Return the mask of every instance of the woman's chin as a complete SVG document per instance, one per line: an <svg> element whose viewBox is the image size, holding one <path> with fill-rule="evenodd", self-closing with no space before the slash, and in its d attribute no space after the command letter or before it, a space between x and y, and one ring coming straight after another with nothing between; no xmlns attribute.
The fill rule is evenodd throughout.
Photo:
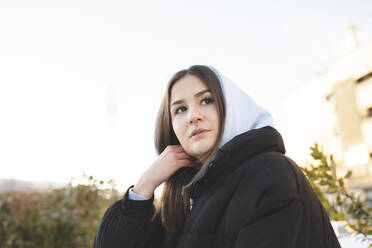
<svg viewBox="0 0 372 248"><path fill-rule="evenodd" d="M201 161L206 157L207 153L211 150L209 149L204 149L201 147L202 148L198 148L194 149L193 153L191 153L189 154L194 157L199 161Z"/></svg>

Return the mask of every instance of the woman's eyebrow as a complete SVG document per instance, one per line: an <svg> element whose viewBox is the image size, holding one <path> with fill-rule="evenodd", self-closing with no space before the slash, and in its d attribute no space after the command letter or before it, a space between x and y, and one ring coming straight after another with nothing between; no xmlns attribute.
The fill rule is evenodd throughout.
<svg viewBox="0 0 372 248"><path fill-rule="evenodd" d="M194 97L197 97L207 92L211 92L210 89L205 89L207 90L203 90L195 94ZM170 105L172 106L183 103L185 101L182 99L180 100L175 101Z"/></svg>

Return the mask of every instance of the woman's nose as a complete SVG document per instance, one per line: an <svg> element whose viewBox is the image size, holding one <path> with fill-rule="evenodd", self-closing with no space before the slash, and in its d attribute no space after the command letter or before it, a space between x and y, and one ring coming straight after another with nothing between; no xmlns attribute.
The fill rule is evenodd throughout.
<svg viewBox="0 0 372 248"><path fill-rule="evenodd" d="M189 115L189 120L190 124L195 123L202 120L203 118L202 114L200 112L197 108L190 108L189 114L190 116Z"/></svg>

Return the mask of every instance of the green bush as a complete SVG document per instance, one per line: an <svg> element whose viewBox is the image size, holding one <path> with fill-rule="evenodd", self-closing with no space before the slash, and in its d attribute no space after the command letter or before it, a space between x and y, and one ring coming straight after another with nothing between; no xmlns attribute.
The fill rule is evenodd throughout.
<svg viewBox="0 0 372 248"><path fill-rule="evenodd" d="M119 194L115 189L112 180L106 183L111 187L104 189L100 189L106 182L97 180L92 177L84 175L89 183L73 186L71 180L67 187L53 190L48 192L40 192L36 191L24 193L15 191L0 194L0 247L6 248L11 247L15 247L60 248L92 247L95 232L104 213L109 206L120 198Z"/></svg>
<svg viewBox="0 0 372 248"><path fill-rule="evenodd" d="M367 206L366 199L363 199L358 195L347 189L344 182L353 175L350 170L343 176L338 175L336 163L332 155L326 156L316 143L311 148L311 155L314 161L315 162L308 167L301 167L302 171L304 172L328 213L331 220L338 221L346 221L346 226L353 230L353 234L357 235L360 234L363 236L363 241L369 242L369 247L372 247L372 208Z"/></svg>

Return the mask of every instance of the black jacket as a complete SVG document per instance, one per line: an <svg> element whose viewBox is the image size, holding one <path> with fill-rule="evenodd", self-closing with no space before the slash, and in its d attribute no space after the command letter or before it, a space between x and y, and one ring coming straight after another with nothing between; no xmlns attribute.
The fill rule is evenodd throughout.
<svg viewBox="0 0 372 248"><path fill-rule="evenodd" d="M213 166L209 167L206 173L194 186L193 194L194 204L186 219L183 231L177 234L166 233L161 224L160 217L151 222L151 217L154 210L153 203L153 198L143 201L128 200L128 190L124 197L109 207L102 219L94 240L93 248L130 248L135 247L176 248L225 248L229 247L240 248L298 247L303 248L327 248L340 247L339 243L330 223L329 217L305 176L294 162L284 155L285 149L281 136L273 127L266 127L258 129L251 130L235 137L224 145L218 152L213 162Z"/></svg>

